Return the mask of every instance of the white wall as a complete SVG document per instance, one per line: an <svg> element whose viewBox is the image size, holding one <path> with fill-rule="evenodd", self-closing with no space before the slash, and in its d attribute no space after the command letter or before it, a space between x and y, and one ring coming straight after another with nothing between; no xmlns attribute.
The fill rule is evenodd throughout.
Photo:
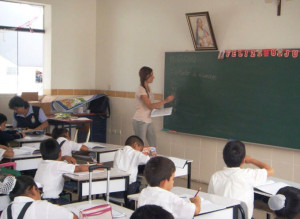
<svg viewBox="0 0 300 219"><path fill-rule="evenodd" d="M192 41L184 13L209 11L217 43L220 50L231 49L295 48L300 48L300 27L298 23L300 16L299 11L300 1L294 0L282 0L282 15L277 17L276 1L238 0L162 0L129 0L125 1L115 0L97 0L97 27L96 88L101 89L108 89L120 91L135 91L139 83L138 74L139 68L144 65L151 66L154 70L155 79L151 87L155 93L163 93L164 73L164 52L169 51L190 51L194 50ZM171 134L159 131L162 127L162 119L155 119L155 125L158 137L158 149L160 153L194 160L192 167L192 178L204 182L208 182L211 174L223 167L222 150L227 140L181 134ZM300 182L300 151L263 145L246 143L248 154L269 164L275 169L275 176ZM135 109L134 99L124 98L111 98L112 116L108 123L108 141L119 144L124 143L126 137L133 133L131 119Z"/></svg>

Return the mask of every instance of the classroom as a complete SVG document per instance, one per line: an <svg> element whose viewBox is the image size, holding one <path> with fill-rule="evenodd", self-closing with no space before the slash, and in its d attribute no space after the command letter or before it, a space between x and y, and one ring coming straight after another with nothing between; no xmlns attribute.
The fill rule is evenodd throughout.
<svg viewBox="0 0 300 219"><path fill-rule="evenodd" d="M110 97L111 115L107 124L107 142L121 145L129 135L133 134L132 123L132 117L135 111L135 102L134 95L139 83L138 72L142 66L149 66L154 69L155 81L151 87L157 100L162 100L164 89L164 78L165 52L176 52L195 51L185 15L187 13L208 11L209 13L219 50L244 49L299 48L300 42L299 10L300 6L300 0L282 0L281 15L277 17L277 6L276 1L270 0L183 0L126 0L27 0L26 2L45 5L45 31L44 72L45 76L44 93L54 95L85 95L97 93L105 93ZM153 119L157 136L157 147L160 154L193 160L192 169L192 180L203 183L208 183L211 175L225 165L222 158L222 150L228 139L217 138L177 133L168 133L161 130L163 126L163 117ZM248 154L274 167L276 177L300 183L300 151L295 149L283 148L276 146L245 142ZM8 107L7 103L14 94L0 94L0 110L7 115L9 123L12 117L12 112Z"/></svg>

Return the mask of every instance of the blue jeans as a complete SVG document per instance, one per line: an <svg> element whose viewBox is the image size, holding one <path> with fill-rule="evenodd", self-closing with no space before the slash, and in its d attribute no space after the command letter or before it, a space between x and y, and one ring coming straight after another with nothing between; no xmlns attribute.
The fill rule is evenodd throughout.
<svg viewBox="0 0 300 219"><path fill-rule="evenodd" d="M156 137L154 127L152 123L147 123L139 121L133 119L133 127L135 134L136 135L141 138L144 142L145 143L146 138L147 140L149 145L152 146L156 146Z"/></svg>

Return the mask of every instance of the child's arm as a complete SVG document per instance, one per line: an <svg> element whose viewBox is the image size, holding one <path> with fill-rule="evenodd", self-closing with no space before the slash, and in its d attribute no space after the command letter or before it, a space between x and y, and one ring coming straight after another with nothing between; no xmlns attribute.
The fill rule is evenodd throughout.
<svg viewBox="0 0 300 219"><path fill-rule="evenodd" d="M62 156L61 159L61 161L66 161L71 164L76 164L76 159L70 156Z"/></svg>
<svg viewBox="0 0 300 219"><path fill-rule="evenodd" d="M9 149L5 151L3 155L6 157L13 157L14 155L14 151L11 149Z"/></svg>
<svg viewBox="0 0 300 219"><path fill-rule="evenodd" d="M78 165L77 167L76 165L74 172L85 172L89 171L89 165ZM97 168L103 170L105 169L102 168Z"/></svg>
<svg viewBox="0 0 300 219"><path fill-rule="evenodd" d="M257 160L253 158L250 156L246 155L245 158L245 163L249 164L249 163L254 165L262 169L266 169L267 171L267 175L270 176L274 174L274 169L272 167L265 163Z"/></svg>
<svg viewBox="0 0 300 219"><path fill-rule="evenodd" d="M195 209L194 215L198 215L200 213L201 209L201 200L199 196L197 196L193 198L190 198L190 201L195 204L196 208Z"/></svg>
<svg viewBox="0 0 300 219"><path fill-rule="evenodd" d="M78 219L78 218L73 212L73 219Z"/></svg>

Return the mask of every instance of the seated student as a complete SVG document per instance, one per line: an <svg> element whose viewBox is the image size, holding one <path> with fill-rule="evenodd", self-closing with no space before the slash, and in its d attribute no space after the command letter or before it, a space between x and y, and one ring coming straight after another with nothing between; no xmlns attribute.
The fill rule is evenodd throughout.
<svg viewBox="0 0 300 219"><path fill-rule="evenodd" d="M4 114L0 113L0 144L5 145L7 146L9 141L11 141L15 139L19 139L24 137L25 135L24 133L20 133L16 130L5 130L6 128L7 117Z"/></svg>
<svg viewBox="0 0 300 219"><path fill-rule="evenodd" d="M266 182L268 176L271 176L274 172L273 168L266 164L246 155L246 151L245 146L242 142L238 141L229 141L225 146L223 150L223 157L224 161L227 166L223 170L219 171L212 175L209 183L208 192L214 194L230 198L236 199L242 201L242 206L245 212L247 218L251 218L253 214L254 202L254 194L253 187L257 184ZM245 164L253 164L261 169L249 169L251 168L244 169L240 168Z"/></svg>
<svg viewBox="0 0 300 219"><path fill-rule="evenodd" d="M275 196L273 196L269 199L268 204L271 210L273 210L278 218L285 219L300 219L300 189L293 187L288 186L280 189Z"/></svg>
<svg viewBox="0 0 300 219"><path fill-rule="evenodd" d="M52 137L57 140L57 141L61 147L62 156L72 156L72 151L87 151L88 149L88 147L82 144L77 143L73 141L71 141L68 130L65 128L54 128L52 132Z"/></svg>
<svg viewBox="0 0 300 219"><path fill-rule="evenodd" d="M131 194L139 193L140 182L137 182L138 166L141 165L148 163L146 162L151 158L148 156L143 154L142 151L144 146L144 142L137 136L132 136L128 137L125 143L126 146L124 148L117 151L114 158L114 163L112 167L117 168L130 174L129 182L128 195Z"/></svg>
<svg viewBox="0 0 300 219"><path fill-rule="evenodd" d="M14 110L13 123L12 122L13 128L19 127L17 128L25 128L31 130L41 130L45 129L48 125L48 123L47 118L42 108L35 106L30 105L29 103L18 96L14 96L9 102L9 108L13 110Z"/></svg>
<svg viewBox="0 0 300 219"><path fill-rule="evenodd" d="M145 176L149 186L143 190L139 196L138 203L138 207L150 204L156 205L160 206L172 214L176 218L193 218L193 216L199 214L201 209L201 200L199 196L194 198L190 198L191 203L186 202L186 201L170 191L173 187L174 182L175 166L173 162L169 159L165 157L158 156L150 159L147 163L145 169Z"/></svg>
<svg viewBox="0 0 300 219"><path fill-rule="evenodd" d="M173 215L159 206L155 205L145 205L136 209L132 215L131 215L130 219L174 219Z"/></svg>
<svg viewBox="0 0 300 219"><path fill-rule="evenodd" d="M6 177L2 186L9 187L5 189L11 192L9 194L12 203L2 212L1 219L15 219L19 218L28 219L41 219L39 218L48 219L79 219L76 215L69 211L65 208L57 205L52 204L47 201L42 201L41 198L40 192L36 185L34 181L31 177L23 175L23 176L14 177L12 176Z"/></svg>
<svg viewBox="0 0 300 219"><path fill-rule="evenodd" d="M63 191L64 183L64 179L63 174L68 173L81 172L88 171L88 165L83 165L77 166L63 162L62 159L60 147L56 140L51 138L46 140L42 141L40 147L40 151L43 159L39 165L35 176L34 180L39 183L43 186L43 199L47 199L49 201L54 204L67 204L68 202L65 198L60 198L59 194Z"/></svg>

